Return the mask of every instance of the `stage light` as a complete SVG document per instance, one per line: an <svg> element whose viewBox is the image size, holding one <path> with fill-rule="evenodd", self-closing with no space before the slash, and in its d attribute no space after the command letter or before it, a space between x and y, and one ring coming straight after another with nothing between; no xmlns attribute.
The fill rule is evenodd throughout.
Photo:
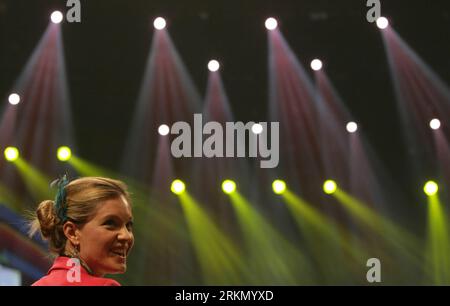
<svg viewBox="0 0 450 306"><path fill-rule="evenodd" d="M332 194L336 191L337 187L337 185L335 181L331 180L327 180L323 185L323 189L326 194Z"/></svg>
<svg viewBox="0 0 450 306"><path fill-rule="evenodd" d="M19 150L15 147L7 147L4 151L4 155L6 160L10 162L12 162L18 159L19 157Z"/></svg>
<svg viewBox="0 0 450 306"><path fill-rule="evenodd" d="M212 72L218 71L220 67L220 65L218 61L216 60L210 60L208 63L208 70Z"/></svg>
<svg viewBox="0 0 450 306"><path fill-rule="evenodd" d="M262 133L263 129L263 126L261 124L257 123L255 124L253 124L252 127L252 131L254 134L258 134Z"/></svg>
<svg viewBox="0 0 450 306"><path fill-rule="evenodd" d="M178 195L183 193L185 190L185 185L181 180L177 179L178 180L174 180L171 185L171 190L173 193Z"/></svg>
<svg viewBox="0 0 450 306"><path fill-rule="evenodd" d="M236 189L236 185L234 181L230 180L224 180L222 184L222 189L226 194L230 194L234 192Z"/></svg>
<svg viewBox="0 0 450 306"><path fill-rule="evenodd" d="M432 119L429 124L431 128L431 129L436 130L440 128L441 124L440 120L435 118L436 119Z"/></svg>
<svg viewBox="0 0 450 306"><path fill-rule="evenodd" d="M266 19L265 24L266 29L271 31L276 29L278 24L276 19L271 17Z"/></svg>
<svg viewBox="0 0 450 306"><path fill-rule="evenodd" d="M438 184L433 181L428 181L424 186L424 191L426 195L431 196L435 195L438 191Z"/></svg>
<svg viewBox="0 0 450 306"><path fill-rule="evenodd" d="M12 105L18 105L16 104L20 103L20 97L17 93L14 93L10 94L8 98L8 102Z"/></svg>
<svg viewBox="0 0 450 306"><path fill-rule="evenodd" d="M59 160L64 162L69 160L70 159L72 155L71 150L70 148L66 146L61 146L63 147L59 147L57 151L57 157Z"/></svg>
<svg viewBox="0 0 450 306"><path fill-rule="evenodd" d="M169 134L170 130L169 126L165 124L161 124L163 125L160 125L158 129L158 133L163 136L165 136Z"/></svg>
<svg viewBox="0 0 450 306"><path fill-rule="evenodd" d="M346 128L349 133L353 133L357 131L358 127L356 123L354 122L349 122L348 124L347 122Z"/></svg>
<svg viewBox="0 0 450 306"><path fill-rule="evenodd" d="M281 194L285 192L286 190L286 183L282 180L276 179L278 180L273 181L272 186L274 193L279 194Z"/></svg>
<svg viewBox="0 0 450 306"><path fill-rule="evenodd" d="M153 24L155 29L160 30L164 29L166 27L166 23L165 19L161 17L157 17L154 21L154 23Z"/></svg>
<svg viewBox="0 0 450 306"><path fill-rule="evenodd" d="M59 11L54 11L51 15L51 20L54 24L58 24L62 22L63 18L63 14Z"/></svg>
<svg viewBox="0 0 450 306"><path fill-rule="evenodd" d="M322 69L323 65L322 61L318 59L313 59L315 60L311 61L311 66L310 64L311 68L315 71L318 71Z"/></svg>
<svg viewBox="0 0 450 306"><path fill-rule="evenodd" d="M379 29L386 29L388 26L389 25L389 21L385 17L381 17L377 19L376 23Z"/></svg>

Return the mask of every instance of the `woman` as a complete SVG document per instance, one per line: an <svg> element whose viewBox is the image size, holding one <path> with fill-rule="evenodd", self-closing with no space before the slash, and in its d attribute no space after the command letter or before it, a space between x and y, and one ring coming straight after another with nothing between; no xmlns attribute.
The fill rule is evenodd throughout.
<svg viewBox="0 0 450 306"><path fill-rule="evenodd" d="M76 286L90 285L95 286L121 286L118 282L112 279L104 278L105 274L117 274L126 272L126 260L134 241L132 229L132 214L130 204L130 198L125 184L119 181L98 177L88 177L77 179L69 183L65 176L64 177L57 181L58 191L55 201L47 200L40 203L31 224L30 235L34 235L38 230L49 243L50 251L57 256L47 275L35 282L33 286L61 285Z"/></svg>

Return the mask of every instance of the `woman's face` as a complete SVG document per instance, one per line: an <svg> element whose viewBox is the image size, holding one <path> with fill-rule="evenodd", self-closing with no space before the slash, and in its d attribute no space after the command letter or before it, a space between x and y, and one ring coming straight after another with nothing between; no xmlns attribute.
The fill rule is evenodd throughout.
<svg viewBox="0 0 450 306"><path fill-rule="evenodd" d="M78 230L79 236L79 256L93 272L96 276L102 276L106 274L111 274L124 273L126 270L126 264L127 256L132 247L134 242L134 238L132 230L132 214L130 206L124 197L117 197L106 201L100 204L93 218Z"/></svg>

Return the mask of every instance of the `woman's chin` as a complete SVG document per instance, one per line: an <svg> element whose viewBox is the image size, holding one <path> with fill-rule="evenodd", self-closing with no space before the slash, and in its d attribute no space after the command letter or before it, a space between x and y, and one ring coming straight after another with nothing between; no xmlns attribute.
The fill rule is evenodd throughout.
<svg viewBox="0 0 450 306"><path fill-rule="evenodd" d="M108 274L121 274L125 273L127 268L126 263L122 263L120 264L116 264L113 266L111 266L110 271Z"/></svg>

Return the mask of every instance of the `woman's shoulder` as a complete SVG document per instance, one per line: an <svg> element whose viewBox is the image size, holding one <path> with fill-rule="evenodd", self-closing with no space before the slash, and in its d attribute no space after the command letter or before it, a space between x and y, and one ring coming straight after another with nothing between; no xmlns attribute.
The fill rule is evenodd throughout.
<svg viewBox="0 0 450 306"><path fill-rule="evenodd" d="M75 266L70 263L70 258L64 257L58 257L46 275L31 285L34 286L121 286L118 282L112 279L100 277L93 276L88 273L81 265Z"/></svg>

